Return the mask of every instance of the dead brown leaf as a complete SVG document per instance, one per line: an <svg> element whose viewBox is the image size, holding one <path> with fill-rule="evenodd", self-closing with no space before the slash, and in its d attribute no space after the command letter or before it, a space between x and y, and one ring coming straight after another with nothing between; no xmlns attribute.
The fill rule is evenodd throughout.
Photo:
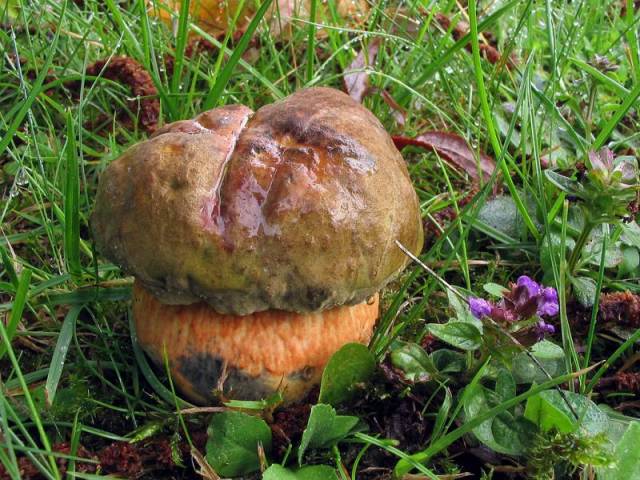
<svg viewBox="0 0 640 480"><path fill-rule="evenodd" d="M475 182L481 179L487 180L493 172L496 166L495 162L491 157L480 151L480 157L477 161L473 151L462 137L452 133L439 131L426 132L414 138L402 136L392 136L393 140L397 148L401 150L405 147L411 145L435 152L455 168L467 173Z"/></svg>

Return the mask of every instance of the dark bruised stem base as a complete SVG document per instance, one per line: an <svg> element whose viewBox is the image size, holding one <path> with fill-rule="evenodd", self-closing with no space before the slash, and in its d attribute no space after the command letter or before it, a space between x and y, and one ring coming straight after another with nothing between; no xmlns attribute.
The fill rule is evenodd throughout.
<svg viewBox="0 0 640 480"><path fill-rule="evenodd" d="M204 303L189 305L164 305L136 281L134 285L133 311L138 338L141 346L157 364L161 364L165 347L174 381L185 396L198 404L209 404L223 397L227 399L256 400L267 397L282 388L285 401L290 402L300 399L315 385L319 383L323 369L332 354L345 344L353 342L368 343L378 314L378 294L366 302L351 306L344 306L307 314L270 310L242 316L220 314Z"/></svg>

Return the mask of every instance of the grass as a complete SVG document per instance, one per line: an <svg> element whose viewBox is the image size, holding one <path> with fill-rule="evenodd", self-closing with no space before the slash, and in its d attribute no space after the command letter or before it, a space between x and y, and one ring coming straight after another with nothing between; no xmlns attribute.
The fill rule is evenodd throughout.
<svg viewBox="0 0 640 480"><path fill-rule="evenodd" d="M187 431L205 428L211 413L181 414L188 404L176 396L167 375L151 367L135 342L128 315L131 281L97 254L87 227L99 174L126 149L149 136L139 121L140 102L125 84L84 73L94 61L125 55L137 61L152 77L163 123L189 118L207 108L238 102L256 109L304 87L320 85L342 88L342 75L358 52L377 38L383 40L375 62L364 68L376 90L388 92L407 114L402 126L380 94L369 95L364 102L392 134L414 136L423 131L447 131L465 138L476 153L484 151L496 161L495 175L479 184L434 153L408 147L403 153L430 233L420 260L436 272L432 276L415 264L384 294L383 309L371 347L379 361L389 363L389 355L407 342L424 343L431 331L428 323L442 323L452 315L442 281L467 294L489 297L482 285L493 283L504 285L525 273L558 290L560 303L558 330L551 340L562 347L562 371L487 406L480 416L460 422L481 390L496 387L498 366L510 369L519 349L501 356L486 325L480 349L460 353L464 369L415 385L377 380L365 402L342 409L369 422L369 433L357 433L332 451L308 456L309 463L344 464L340 478L376 478L417 468L425 476L469 471L477 478L505 478L498 469L468 452L480 442L476 429L489 419L508 417L514 426L530 398L557 385L592 399L620 423L639 416L640 410L632 388L602 389L599 384L621 371L638 374L638 331L628 325L606 325L598 314L602 292L625 290L640 294L640 270L635 260L640 243L618 219L607 221L606 235L588 236L593 262L584 253L569 256L582 227L575 201L548 181L545 171L550 165L571 175L590 151L609 145L617 154L636 156L640 145L640 55L639 48L640 14L631 1L547 1L441 2L384 1L369 4L370 14L358 23L340 17L335 3L310 2L311 17L294 20L290 33L280 38L270 34L265 16L270 2L256 6L256 15L239 36L214 37L187 19L188 1L171 27L154 17L144 0L93 2L11 0L0 5L2 68L0 72L0 250L3 266L0 276L0 450L6 478L20 479L21 459L27 459L43 478L99 478L84 467L97 461L80 458L83 447L95 453L120 440L164 438L176 458ZM386 436L374 423L389 417L380 412L413 402L429 431L416 441ZM526 454L498 456L491 461L515 467L518 478L544 478ZM194 478L192 460L182 452L183 468L150 470L145 478ZM592 478L588 459L576 468L555 471L557 478ZM188 57L186 48L195 35L208 39L216 48ZM509 217L492 204L496 190L511 197L514 214ZM590 284L593 307L576 307L580 282ZM488 41L498 50L499 61L489 62L484 52ZM455 24L467 21L468 31L455 36ZM436 14L452 20L448 28Z"/></svg>

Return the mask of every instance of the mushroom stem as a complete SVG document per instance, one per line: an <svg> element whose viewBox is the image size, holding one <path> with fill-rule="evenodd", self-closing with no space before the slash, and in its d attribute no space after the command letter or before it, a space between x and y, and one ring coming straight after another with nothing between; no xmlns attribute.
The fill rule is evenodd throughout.
<svg viewBox="0 0 640 480"><path fill-rule="evenodd" d="M226 398L252 400L267 397L282 387L285 401L294 401L303 397L312 386L319 383L323 369L332 354L345 344L353 342L368 343L378 314L378 294L366 302L351 306L341 306L319 312L301 313L270 310L243 316L219 314L204 302L190 305L164 305L137 281L134 285L133 312L139 343L157 364L162 364L165 348L174 381L186 396L197 403L206 404L220 397L221 392Z"/></svg>

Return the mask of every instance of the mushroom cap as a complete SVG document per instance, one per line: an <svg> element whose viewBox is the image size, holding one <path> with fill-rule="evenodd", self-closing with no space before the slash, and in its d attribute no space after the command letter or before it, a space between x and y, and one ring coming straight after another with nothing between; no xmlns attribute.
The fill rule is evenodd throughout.
<svg viewBox="0 0 640 480"><path fill-rule="evenodd" d="M109 165L101 177L91 224L98 248L106 256L134 276L165 304L188 304L204 300L217 312L244 315L269 309L306 312L365 301L405 268L408 259L395 244L396 239L417 255L423 244L423 234L417 196L412 185L403 159L377 118L343 92L327 88L307 88L253 113L248 107L234 105L213 109L190 120L167 124L149 139L134 146Z"/></svg>

